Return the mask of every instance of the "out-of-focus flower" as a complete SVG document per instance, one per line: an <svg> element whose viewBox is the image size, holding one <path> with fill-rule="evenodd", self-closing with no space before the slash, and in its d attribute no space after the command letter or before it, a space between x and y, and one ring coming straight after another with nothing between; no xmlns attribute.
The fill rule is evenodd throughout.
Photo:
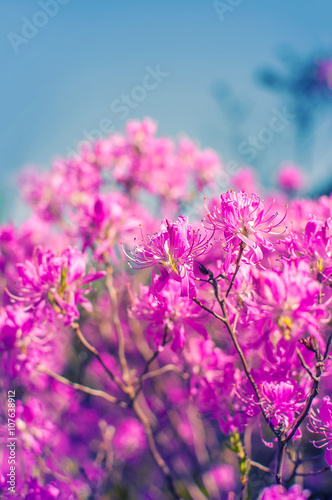
<svg viewBox="0 0 332 500"><path fill-rule="evenodd" d="M41 486L38 482L38 478L33 478L28 483L28 492L26 496L25 495L25 500L54 500L59 498L60 491L55 483L53 481L45 486Z"/></svg>
<svg viewBox="0 0 332 500"><path fill-rule="evenodd" d="M294 192L299 190L304 187L304 178L303 174L298 166L292 163L290 164L283 164L280 169L278 175L278 184L286 191L290 192Z"/></svg>
<svg viewBox="0 0 332 500"><path fill-rule="evenodd" d="M209 471L214 479L220 491L225 491L229 492L236 489L236 484L234 468L230 465L226 464L222 464L220 465L216 465L212 467Z"/></svg>
<svg viewBox="0 0 332 500"><path fill-rule="evenodd" d="M141 455L144 451L146 447L146 438L144 429L141 423L134 418L128 417L122 421L117 428L113 441L114 446L117 457L122 461L134 459Z"/></svg>
<svg viewBox="0 0 332 500"><path fill-rule="evenodd" d="M94 196L90 196L85 202L80 204L72 215L72 220L79 235L83 241L83 251L89 247L95 248L94 255L97 260L105 251L110 253L114 260L116 256L114 248L120 241L127 241L132 237L140 222L145 221L145 225L151 225L151 217L144 209L141 205L131 200L122 193L111 193L105 194L101 193Z"/></svg>
<svg viewBox="0 0 332 500"><path fill-rule="evenodd" d="M240 170L240 172L235 175L231 178L231 186L237 191L243 190L247 192L258 192L257 180L253 169L249 167L245 167Z"/></svg>
<svg viewBox="0 0 332 500"><path fill-rule="evenodd" d="M77 248L69 247L59 255L48 249L37 246L32 259L17 265L19 277L18 293L19 297L13 295L13 298L23 302L28 310L32 310L41 317L47 317L51 322L54 314L63 320L66 325L79 318L78 304L82 305L86 310L91 311L92 307L86 296L91 290L89 287L85 288L86 285L104 276L105 272L94 272L86 274L87 258Z"/></svg>
<svg viewBox="0 0 332 500"><path fill-rule="evenodd" d="M317 76L319 81L328 86L329 89L332 89L332 59L324 59L317 62Z"/></svg>

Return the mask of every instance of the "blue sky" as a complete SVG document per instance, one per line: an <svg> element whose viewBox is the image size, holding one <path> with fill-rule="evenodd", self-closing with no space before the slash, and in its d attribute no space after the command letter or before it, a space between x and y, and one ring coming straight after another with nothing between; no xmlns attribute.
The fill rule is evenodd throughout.
<svg viewBox="0 0 332 500"><path fill-rule="evenodd" d="M234 154L227 138L227 122L212 94L212 87L219 81L227 82L233 94L250 109L249 131L262 127L271 114L271 109L280 102L278 97L260 88L254 78L254 72L259 66L276 63L277 48L287 46L306 56L323 49L332 52L332 3L325 0L243 0L220 20L212 1L199 0L165 1L62 0L55 17L48 16L47 23L23 43L17 41L27 23L37 19L42 25L44 17L38 18L37 12L42 10L38 0L1 0L0 7L1 108L0 123L0 164L2 203L8 203L16 173L26 164L40 164L44 169L54 156L67 154L84 138L84 132L99 127L102 120L108 119L116 129L123 129L125 120L112 110L112 103L142 83L149 66L170 74L132 110L131 117L136 118L151 116L160 123L160 132L174 137L183 132L199 140L202 145L215 147L227 160ZM286 135L274 146L288 154Z"/></svg>

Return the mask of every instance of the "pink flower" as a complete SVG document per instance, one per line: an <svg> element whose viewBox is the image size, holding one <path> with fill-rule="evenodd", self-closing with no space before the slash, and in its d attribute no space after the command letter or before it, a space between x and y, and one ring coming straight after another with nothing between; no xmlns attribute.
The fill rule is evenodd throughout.
<svg viewBox="0 0 332 500"><path fill-rule="evenodd" d="M284 261L282 269L260 271L256 269L252 269L253 283L255 290L251 299L245 299L248 307L250 320L254 322L256 331L262 331L262 337L258 336L257 345L265 339L270 338L275 346L282 337L287 341L292 341L295 349L294 340L298 340L303 334L313 335L318 339L322 340L321 331L327 324L330 318L326 303L319 303L320 283L310 275L310 266L303 260L296 261Z"/></svg>
<svg viewBox="0 0 332 500"><path fill-rule="evenodd" d="M244 191L236 192L230 190L220 196L220 205L210 207L206 220L209 223L217 230L223 232L222 243L226 250L232 253L242 240L245 245L244 256L247 261L258 262L263 258L262 247L272 252L275 248L273 243L268 239L266 235L271 234L277 234L274 230L282 223L286 215L276 223L278 212L268 216L271 206L267 211L257 194L252 194L250 198Z"/></svg>
<svg viewBox="0 0 332 500"><path fill-rule="evenodd" d="M116 253L113 248L123 239L129 240L129 235L132 237L140 221L144 219L148 225L151 218L141 205L131 200L126 196L121 193L116 193L98 194L90 197L82 203L72 215L72 219L79 234L82 238L83 242L83 251L91 245L95 249L94 256L97 260L104 252L110 252L113 259L116 259Z"/></svg>
<svg viewBox="0 0 332 500"><path fill-rule="evenodd" d="M279 485L274 485L264 489L258 499L259 500L307 500L310 495L310 490L302 490L300 485L295 484L287 491L283 486Z"/></svg>
<svg viewBox="0 0 332 500"><path fill-rule="evenodd" d="M248 192L257 192L258 190L257 182L255 173L253 169L249 167L245 166L236 175L231 178L231 185L238 191L244 190Z"/></svg>
<svg viewBox="0 0 332 500"><path fill-rule="evenodd" d="M304 186L304 178L302 173L300 169L297 165L293 164L284 164L281 168L278 175L278 182L281 187L288 192L292 192L297 191Z"/></svg>
<svg viewBox="0 0 332 500"><path fill-rule="evenodd" d="M225 491L229 492L236 489L236 481L234 469L231 465L225 464L221 464L219 465L214 465L209 471L212 475L218 487L221 491Z"/></svg>
<svg viewBox="0 0 332 500"><path fill-rule="evenodd" d="M54 500L59 498L60 491L55 483L53 481L45 486L41 486L38 482L38 478L32 478L28 483L28 494L25 496L25 500L41 500L39 499L48 500Z"/></svg>
<svg viewBox="0 0 332 500"><path fill-rule="evenodd" d="M180 215L175 223L166 219L161 224L159 232L150 237L145 238L142 232L142 245L136 245L132 251L132 255L127 255L133 263L131 266L135 269L153 268L151 291L154 295L159 293L166 285L170 278L182 284L180 297L187 297L192 298L196 296L195 278L193 268L194 260L201 255L206 252L210 238L202 237L199 231L194 230L188 223L188 218ZM156 267L160 272L160 276L155 280L155 271Z"/></svg>
<svg viewBox="0 0 332 500"><path fill-rule="evenodd" d="M318 80L329 87L329 89L332 89L332 59L322 59L324 60L317 61L317 76Z"/></svg>
<svg viewBox="0 0 332 500"><path fill-rule="evenodd" d="M32 260L26 260L24 264L18 264L19 283L18 290L19 297L11 296L17 300L23 302L27 310L32 310L41 317L46 316L51 322L54 314L63 319L66 325L79 318L78 303L90 312L92 307L86 296L92 288L84 288L87 284L104 276L105 272L95 272L86 274L87 258L77 248L69 247L57 256L52 250L36 247Z"/></svg>
<svg viewBox="0 0 332 500"><path fill-rule="evenodd" d="M141 456L146 447L146 438L144 429L141 423L134 418L130 417L124 419L117 428L113 441L116 455L119 460L124 461L134 459Z"/></svg>
<svg viewBox="0 0 332 500"><path fill-rule="evenodd" d="M332 256L332 218L330 217L324 222L318 219L315 215L311 215L307 223L303 232L295 231L290 232L285 240L286 250L291 259L302 257L307 259L315 270L322 281L328 280L332 273L332 266L331 262Z"/></svg>
<svg viewBox="0 0 332 500"><path fill-rule="evenodd" d="M161 346L171 340L172 340L171 348L175 351L183 348L186 338L191 331L195 331L206 337L206 330L202 324L202 309L197 305L186 297L181 297L181 283L171 280L156 297L151 294L149 288L141 285L140 294L132 298L132 305L129 313L135 318L141 321L147 321L149 324L146 333L150 344L153 348Z"/></svg>
<svg viewBox="0 0 332 500"><path fill-rule="evenodd" d="M266 374L262 374L260 382L256 375L256 381L259 387L265 413L268 418L272 423L274 427L280 426L285 429L294 422L296 416L302 408L306 398L306 392L293 380L285 379L273 380ZM302 433L298 431L295 437L301 437ZM258 413L257 403L253 403L256 405L256 410Z"/></svg>
<svg viewBox="0 0 332 500"><path fill-rule="evenodd" d="M315 447L320 448L326 447L326 449L324 457L328 465L332 468L332 403L329 396L324 396L320 409L315 412L312 408L310 413L309 418L311 426L312 427L308 426L309 431L319 434L325 436L320 439L312 441Z"/></svg>

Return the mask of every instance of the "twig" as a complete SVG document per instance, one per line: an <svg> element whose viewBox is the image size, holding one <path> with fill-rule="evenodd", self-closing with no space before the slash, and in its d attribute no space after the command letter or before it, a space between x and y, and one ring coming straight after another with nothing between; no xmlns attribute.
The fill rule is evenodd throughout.
<svg viewBox="0 0 332 500"><path fill-rule="evenodd" d="M147 373L150 365L157 357L160 353L160 350L156 350L152 355L146 362L145 366L139 378L140 379ZM167 325L166 324L165 328L161 345L162 348L166 345L167 341L167 336L169 332Z"/></svg>
<svg viewBox="0 0 332 500"><path fill-rule="evenodd" d="M180 500L180 496L178 495L171 475L170 470L157 449L152 430L150 423L148 419L139 404L137 398L133 403L133 409L144 427L148 442L151 453L155 461L161 470L166 480L170 490L175 500Z"/></svg>
<svg viewBox="0 0 332 500"><path fill-rule="evenodd" d="M156 359L160 352L160 350L156 350L152 355L146 362L145 366L141 374L138 379L138 383L139 385L134 396L132 400L132 404L135 399L136 399L142 388L142 384L144 377L147 373L150 366L152 362ZM169 332L169 330L167 326L165 326L161 347L165 346L167 342L167 336Z"/></svg>
<svg viewBox="0 0 332 500"><path fill-rule="evenodd" d="M192 300L203 309L208 312L214 316L219 320L223 322L225 322L225 318L224 318L218 314L214 311L210 309L204 305L203 305L201 301L200 302L197 298L193 298Z"/></svg>
<svg viewBox="0 0 332 500"><path fill-rule="evenodd" d="M176 365L172 364L167 364L169 365L166 365L161 368L151 371L147 373L142 376L142 380L144 380L155 377L167 372L168 371L174 371L186 380L189 376L189 374L187 373L182 372Z"/></svg>
<svg viewBox="0 0 332 500"><path fill-rule="evenodd" d="M294 475L304 477L311 476L315 476L327 471L329 471L331 470L329 466L326 467L320 470L307 473L297 473Z"/></svg>
<svg viewBox="0 0 332 500"><path fill-rule="evenodd" d="M235 269L230 283L228 288L226 292L226 298L227 298L232 288L238 272L240 267L240 263L243 255L244 249L246 245L242 240L240 244L240 249L238 254L235 266Z"/></svg>
<svg viewBox="0 0 332 500"><path fill-rule="evenodd" d="M261 464L250 459L249 460L250 465L259 469L265 472L267 472L273 474L275 473L270 469L269 468L264 466Z"/></svg>
<svg viewBox="0 0 332 500"><path fill-rule="evenodd" d="M43 373L64 384L72 387L77 390L84 392L90 395L100 397L108 401L108 402L115 403L124 408L128 407L127 403L118 399L115 397L110 395L104 391L91 388L84 385L73 382L66 378L60 375L45 367L37 366L36 369L38 372Z"/></svg>
<svg viewBox="0 0 332 500"><path fill-rule="evenodd" d="M312 379L313 380L317 382L318 381L317 377L313 374L310 368L306 363L300 350L297 348L296 350L298 357L300 360L301 364L303 367L307 372Z"/></svg>
<svg viewBox="0 0 332 500"><path fill-rule="evenodd" d="M128 393L128 389L122 381L112 373L109 369L105 364L96 348L89 343L85 338L82 332L81 331L78 323L74 322L72 325L72 327L75 332L82 343L86 349L90 351L98 360L103 367L106 372L114 383L116 383L120 389L124 392Z"/></svg>
<svg viewBox="0 0 332 500"><path fill-rule="evenodd" d="M130 373L126 358L125 349L125 344L124 335L118 311L118 302L117 293L115 288L113 284L113 269L110 263L109 258L105 253L104 256L104 260L106 267L107 276L106 277L106 286L110 296L113 308L112 311L112 317L116 332L118 341L118 351L119 359L122 369L122 374L125 384L128 384L130 380Z"/></svg>

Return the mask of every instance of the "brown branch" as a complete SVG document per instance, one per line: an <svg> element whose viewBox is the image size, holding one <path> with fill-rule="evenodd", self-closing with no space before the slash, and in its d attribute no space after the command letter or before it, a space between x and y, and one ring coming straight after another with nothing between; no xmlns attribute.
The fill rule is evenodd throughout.
<svg viewBox="0 0 332 500"><path fill-rule="evenodd" d="M312 387L305 403L300 413L297 417L295 421L292 425L290 429L288 427L284 432L284 436L282 440L286 445L292 438L301 424L308 414L310 410L312 402L318 394L319 390L319 386L322 374L324 370L324 363L325 357L321 354L316 340L314 339L311 341L315 344L316 364L316 374L314 378Z"/></svg>
<svg viewBox="0 0 332 500"><path fill-rule="evenodd" d="M170 364L163 366L164 367L149 372L142 376L142 380L144 380L158 376L159 376L169 371L173 371L180 375L181 377L185 379L189 378L189 374L187 373L182 372L176 365L172 364Z"/></svg>
<svg viewBox="0 0 332 500"><path fill-rule="evenodd" d="M254 379L248 366L247 361L240 345L237 339L235 331L232 328L228 316L227 310L224 302L222 302L221 307L226 320L224 323L231 337L232 341L239 356L246 375L253 389L256 396L262 413L267 423L273 432L277 435L277 433L265 412L262 399L260 393L259 389Z"/></svg>
<svg viewBox="0 0 332 500"><path fill-rule="evenodd" d="M90 351L98 360L103 367L106 372L114 383L116 383L121 390L126 393L129 393L127 386L117 377L113 374L105 364L96 348L89 343L84 336L80 328L78 323L74 322L71 326L86 349Z"/></svg>
<svg viewBox="0 0 332 500"><path fill-rule="evenodd" d="M309 375L311 379L317 382L318 381L317 377L313 374L310 368L306 363L300 350L298 348L296 349L297 355L301 363L302 367L306 370Z"/></svg>
<svg viewBox="0 0 332 500"><path fill-rule="evenodd" d="M72 387L77 390L79 390L90 395L100 397L108 401L108 402L115 403L124 408L128 407L127 403L116 398L116 397L112 396L104 391L91 388L84 385L73 382L66 378L60 375L45 367L37 366L36 369L38 372L43 373L51 377L61 383Z"/></svg>
<svg viewBox="0 0 332 500"><path fill-rule="evenodd" d="M246 245L243 241L241 241L240 246L239 252L237 258L235 266L235 270L232 277L231 281L228 288L226 292L226 298L227 298L232 288L238 272L240 267L241 260L243 255L244 249Z"/></svg>
<svg viewBox="0 0 332 500"><path fill-rule="evenodd" d="M250 459L249 460L250 465L259 469L265 472L267 472L273 474L275 473L270 469L268 467L264 466L261 464Z"/></svg>
<svg viewBox="0 0 332 500"><path fill-rule="evenodd" d="M218 314L214 311L210 309L204 305L203 305L201 301L200 302L197 298L193 298L192 300L203 309L211 314L219 320L223 322L225 322L225 318L224 318Z"/></svg>
<svg viewBox="0 0 332 500"><path fill-rule="evenodd" d="M320 470L307 473L297 473L294 475L304 477L311 476L315 476L327 471L329 471L331 470L329 466L326 467Z"/></svg>
<svg viewBox="0 0 332 500"><path fill-rule="evenodd" d="M129 384L130 380L130 373L126 358L124 334L119 316L118 307L118 299L116 290L113 283L113 269L110 263L109 258L105 253L104 256L104 260L106 267L107 276L106 277L106 286L110 296L113 308L112 309L112 317L117 336L118 342L118 351L119 359L122 369L122 376L125 384Z"/></svg>
<svg viewBox="0 0 332 500"><path fill-rule="evenodd" d="M156 350L152 355L146 362L145 366L139 378L141 380L143 376L147 373L150 365L157 357L160 353L160 350ZM161 347L164 347L166 345L167 341L167 336L169 332L169 329L167 325L166 324L165 328L161 345Z"/></svg>
<svg viewBox="0 0 332 500"><path fill-rule="evenodd" d="M154 459L158 466L161 470L166 480L170 490L173 496L176 500L180 500L180 496L178 495L171 475L170 470L157 449L151 426L149 421L139 404L137 399L133 403L133 409L144 427L148 442L151 453Z"/></svg>
<svg viewBox="0 0 332 500"><path fill-rule="evenodd" d="M160 352L160 350L156 350L148 360L147 360L144 368L138 379L138 387L136 391L132 400L132 404L137 397L142 389L142 383L144 379L144 377L147 373L150 366L152 362L156 359ZM166 345L167 341L167 336L169 332L169 330L167 326L165 326L165 328L164 332L161 346L163 347Z"/></svg>

